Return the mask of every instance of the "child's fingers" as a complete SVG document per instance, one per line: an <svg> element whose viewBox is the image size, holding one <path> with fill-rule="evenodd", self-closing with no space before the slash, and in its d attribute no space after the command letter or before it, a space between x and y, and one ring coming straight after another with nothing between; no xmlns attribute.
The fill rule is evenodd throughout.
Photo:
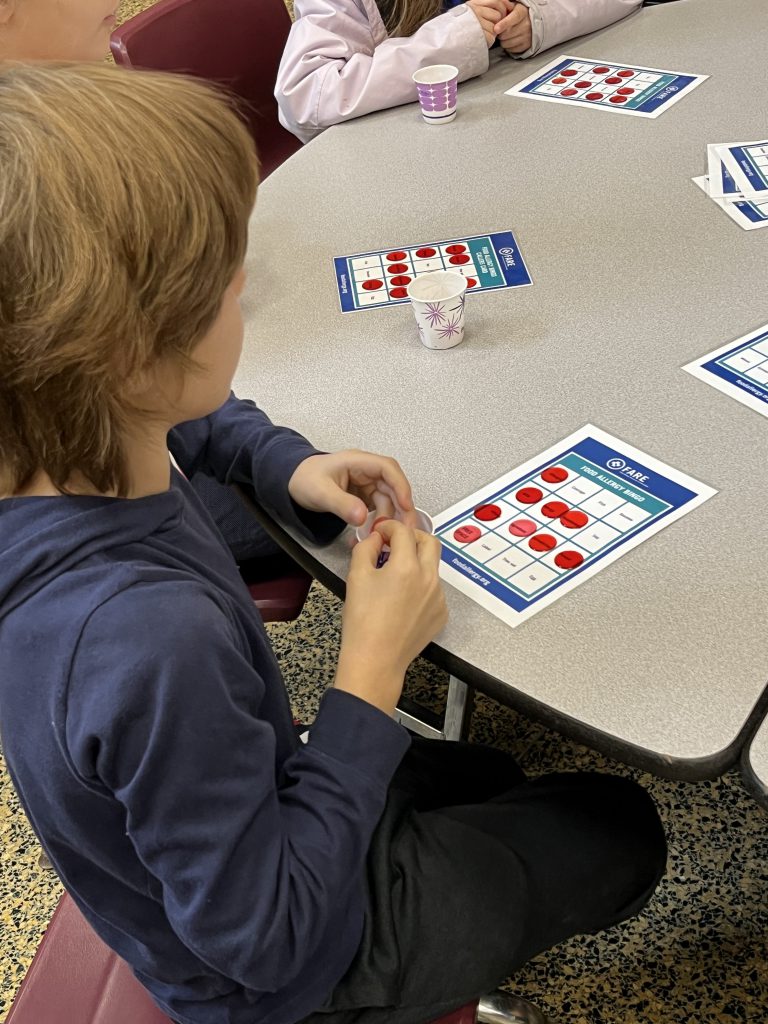
<svg viewBox="0 0 768 1024"><path fill-rule="evenodd" d="M436 571L440 564L442 547L441 543L437 538L432 535L419 530L414 531L416 539L417 553L420 562L423 566L427 566L430 570Z"/></svg>
<svg viewBox="0 0 768 1024"><path fill-rule="evenodd" d="M416 531L393 519L387 519L377 524L375 529L389 547L391 552L390 559L398 560L407 557L416 557L417 552Z"/></svg>
<svg viewBox="0 0 768 1024"><path fill-rule="evenodd" d="M364 540L357 543L352 550L350 571L360 570L367 567L374 569L377 567L378 559L381 553L384 542L380 533L374 531Z"/></svg>
<svg viewBox="0 0 768 1024"><path fill-rule="evenodd" d="M524 23L529 17L528 9L523 4L518 4L510 13L496 22L495 28L496 34L500 36L505 31L512 28L516 28Z"/></svg>

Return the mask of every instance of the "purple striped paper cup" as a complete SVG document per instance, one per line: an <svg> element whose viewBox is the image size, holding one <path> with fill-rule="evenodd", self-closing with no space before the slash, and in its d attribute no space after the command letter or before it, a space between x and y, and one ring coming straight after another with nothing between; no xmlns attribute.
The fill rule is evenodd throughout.
<svg viewBox="0 0 768 1024"><path fill-rule="evenodd" d="M423 118L429 124L443 124L452 121L456 115L458 68L444 64L425 67L414 73L412 77L416 85L418 97Z"/></svg>

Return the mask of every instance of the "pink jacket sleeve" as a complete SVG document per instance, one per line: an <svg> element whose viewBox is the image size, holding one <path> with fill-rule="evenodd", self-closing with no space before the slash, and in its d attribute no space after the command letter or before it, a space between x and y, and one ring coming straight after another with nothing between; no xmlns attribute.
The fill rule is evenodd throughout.
<svg viewBox="0 0 768 1024"><path fill-rule="evenodd" d="M410 37L388 37L374 0L295 0L296 20L290 32L277 77L276 94L282 124L305 142L328 126L377 110L415 101L418 95L410 76L419 68L436 63L454 64L459 70L459 81L484 73L489 65L488 45L478 19L464 3L429 21Z"/></svg>
<svg viewBox="0 0 768 1024"><path fill-rule="evenodd" d="M525 52L514 56L519 59L529 57L577 36L591 33L625 17L641 7L642 0L517 0L529 8L532 27L532 47Z"/></svg>

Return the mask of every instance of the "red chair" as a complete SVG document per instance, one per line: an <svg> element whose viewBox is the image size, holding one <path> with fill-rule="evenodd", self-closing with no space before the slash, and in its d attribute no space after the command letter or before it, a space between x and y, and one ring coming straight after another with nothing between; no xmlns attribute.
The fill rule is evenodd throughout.
<svg viewBox="0 0 768 1024"><path fill-rule="evenodd" d="M240 572L259 611L264 622L280 622L295 620L303 609L313 578L295 563L273 576L262 578L263 568L259 566L259 572L254 572L253 567L256 563L244 563L240 565ZM286 563L292 561L286 557Z"/></svg>
<svg viewBox="0 0 768 1024"><path fill-rule="evenodd" d="M302 146L298 139L280 125L274 91L278 67L292 21L282 0L160 0L155 5L124 23L112 34L110 46L116 63L129 67L187 73L224 85L244 102L244 115L258 148L262 180Z"/></svg>
<svg viewBox="0 0 768 1024"><path fill-rule="evenodd" d="M70 897L66 893L60 900L4 1024L173 1024L170 1018L158 1009L126 964L101 941L85 920ZM476 1004L471 1004L439 1019L435 1024L476 1024Z"/></svg>

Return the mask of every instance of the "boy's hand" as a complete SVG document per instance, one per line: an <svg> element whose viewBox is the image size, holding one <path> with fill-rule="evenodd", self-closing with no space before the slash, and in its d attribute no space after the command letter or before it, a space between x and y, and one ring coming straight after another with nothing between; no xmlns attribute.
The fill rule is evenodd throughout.
<svg viewBox="0 0 768 1024"><path fill-rule="evenodd" d="M353 551L342 618L342 637L335 687L352 693L391 715L397 705L407 667L443 627L447 620L447 609L438 573L441 545L436 538L392 520L380 523L368 539L357 544ZM390 549L389 559L382 568L375 568L385 540Z"/></svg>
<svg viewBox="0 0 768 1024"><path fill-rule="evenodd" d="M473 12L478 19L485 35L488 47L492 46L496 39L495 26L508 14L510 7L508 0L467 0L467 5Z"/></svg>
<svg viewBox="0 0 768 1024"><path fill-rule="evenodd" d="M383 516L390 516L399 510L401 520L411 525L416 522L410 484L399 465L394 459L358 450L346 450L337 453L311 456L299 464L288 483L289 494L296 503L310 511L333 513L352 526L362 526L370 509L375 509Z"/></svg>
<svg viewBox="0 0 768 1024"><path fill-rule="evenodd" d="M523 3L515 3L510 13L495 24L494 31L504 49L511 54L520 54L526 52L532 46L532 28L529 9Z"/></svg>

